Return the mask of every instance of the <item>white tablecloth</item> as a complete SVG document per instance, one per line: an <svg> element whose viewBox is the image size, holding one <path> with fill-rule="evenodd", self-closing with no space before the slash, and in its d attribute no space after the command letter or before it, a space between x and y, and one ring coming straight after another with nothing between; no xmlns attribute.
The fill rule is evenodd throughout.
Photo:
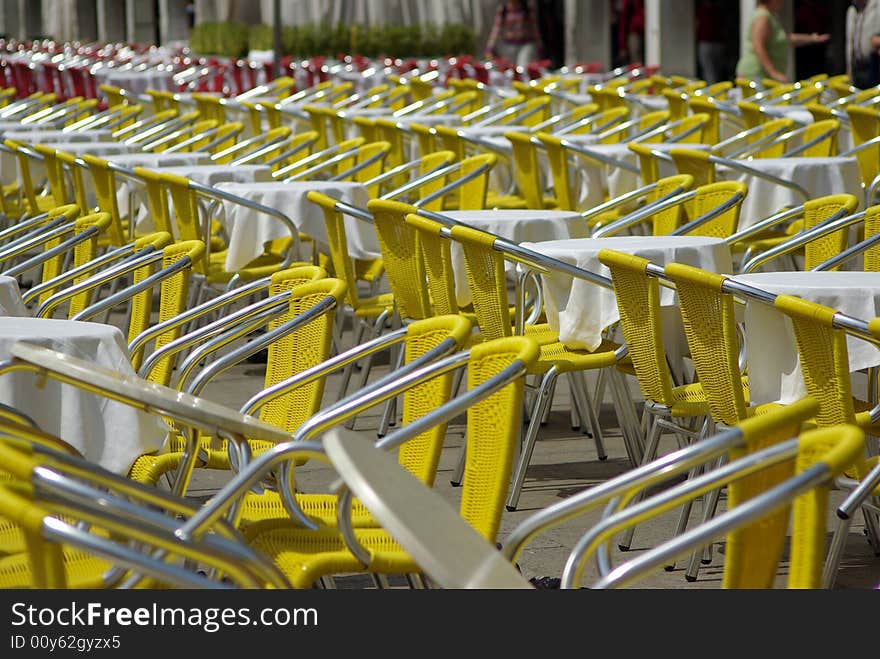
<svg viewBox="0 0 880 659"><path fill-rule="evenodd" d="M23 304L17 280L11 277L0 275L0 316L7 317L27 317L31 315Z"/></svg>
<svg viewBox="0 0 880 659"><path fill-rule="evenodd" d="M536 210L475 210L450 212L444 213L449 217L476 228L494 234L511 241L519 243L526 241L565 239L585 237L588 232L585 220L578 214L570 211ZM456 284L456 296L459 306L465 306L471 303L471 295L468 286L464 257L460 246L453 241L451 253ZM508 264L508 272L512 274L514 270L512 264Z"/></svg>
<svg viewBox="0 0 880 659"><path fill-rule="evenodd" d="M743 163L750 167L800 185L813 198L834 194L849 193L862 200L861 178L856 157L792 157L788 158L771 158L750 160ZM748 184L749 192L741 208L739 230L744 229L775 213L785 206L796 206L803 203L802 197L794 190L755 176L720 166L716 169L720 180L739 180Z"/></svg>
<svg viewBox="0 0 880 659"><path fill-rule="evenodd" d="M276 208L290 218L302 232L312 236L320 247L325 251L329 249L323 210L307 199L307 192L314 190L361 208L366 208L369 196L363 184L352 182L315 181L295 181L286 183L279 182L265 183L224 183L216 186L220 189L272 208ZM232 271L239 269L263 253L264 242L289 236L289 229L279 220L263 213L229 202L223 202L226 229L229 247L225 269ZM375 230L371 224L346 215L345 222L349 253L354 258L368 260L378 258L381 254Z"/></svg>
<svg viewBox="0 0 880 659"><path fill-rule="evenodd" d="M152 67L145 70L129 69L102 69L96 75L102 83L123 88L137 95L144 93L146 89L167 90L173 90L173 71L163 68Z"/></svg>
<svg viewBox="0 0 880 659"><path fill-rule="evenodd" d="M120 474L126 473L136 456L162 448L166 435L164 425L159 418L48 378L40 389L36 386L38 378L32 373L16 372L0 376L0 402L20 410L35 420L42 429L61 438L79 450L86 458ZM25 341L70 354L126 375L133 375L123 335L118 328L104 324L33 318L0 318L0 359L9 359L9 347L18 341Z"/></svg>
<svg viewBox="0 0 880 659"><path fill-rule="evenodd" d="M608 269L598 261L598 254L601 249L612 249L643 257L661 265L671 262L677 262L716 272L730 272L732 268L731 256L727 245L721 239L695 236L661 236L657 237L626 236L594 239L560 240L521 244L525 247L597 274L611 277ZM600 345L603 329L620 319L613 291L560 273L542 276L544 296L544 306L549 325L559 333L560 340L570 347L593 350ZM675 304L674 292L669 289L661 289L661 305L668 306Z"/></svg>
<svg viewBox="0 0 880 659"><path fill-rule="evenodd" d="M747 301L744 317L748 360L751 400L754 405L777 401L787 404L805 397L806 391L801 374L793 329L787 317L769 305L754 301ZM825 305L866 321L880 315L880 273L852 272L769 272L735 276L737 281L777 294L787 294ZM848 336L847 344L851 372L880 364L880 350L863 341Z"/></svg>
<svg viewBox="0 0 880 659"><path fill-rule="evenodd" d="M102 130L71 132L66 132L62 130L36 130L23 127L18 130L11 130L3 133L3 138L29 143L62 142L110 142L113 130Z"/></svg>

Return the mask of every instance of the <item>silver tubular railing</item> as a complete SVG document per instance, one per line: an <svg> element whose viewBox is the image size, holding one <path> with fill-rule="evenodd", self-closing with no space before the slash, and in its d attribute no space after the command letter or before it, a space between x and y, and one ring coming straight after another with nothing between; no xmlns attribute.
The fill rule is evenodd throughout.
<svg viewBox="0 0 880 659"><path fill-rule="evenodd" d="M292 243L291 247L278 267L282 269L287 268L294 260L298 252L299 238L299 231L294 221L288 216L277 209L231 193L227 191L190 180L187 186L199 195L214 200L231 202L265 214L280 220L290 231ZM207 233L210 228L206 225L202 230ZM206 234L206 245L210 238Z"/></svg>
<svg viewBox="0 0 880 659"><path fill-rule="evenodd" d="M324 159L340 153L339 144L335 144L305 157L297 161L279 169L272 173L272 177L275 179L288 180L284 178L289 172L314 163L321 163ZM353 149L345 153L350 153L358 147L353 147Z"/></svg>
<svg viewBox="0 0 880 659"><path fill-rule="evenodd" d="M101 285L124 275L129 274L142 267L162 261L163 255L162 251L152 252L122 262L73 285L64 290L54 294L45 300L37 309L34 315L38 317L47 317L58 306L81 292L90 291Z"/></svg>
<svg viewBox="0 0 880 659"><path fill-rule="evenodd" d="M87 241L98 235L100 231L97 226L90 226L78 234L76 234L58 244L56 247L44 251L8 269L1 271L4 276L15 277L35 267L44 263L50 259L66 253L77 245Z"/></svg>
<svg viewBox="0 0 880 659"><path fill-rule="evenodd" d="M679 206L696 197L697 192L692 190L676 194L670 193L653 202L642 207L626 215L621 218L599 228L592 233L591 237L598 238L613 235L640 223L662 211Z"/></svg>
<svg viewBox="0 0 880 659"><path fill-rule="evenodd" d="M769 514L784 506L799 494L827 482L832 477L828 465L820 464L807 470L676 538L650 550L612 571L593 586L600 589L630 583L646 571L683 552L706 545L699 542L707 542L736 528L744 521ZM569 557L563 572L562 587L570 588L581 582L584 561L595 548L598 537L614 528L626 527L636 514L668 509L699 495L707 493L732 480L743 478L772 466L794 460L798 451L798 439L792 439L754 453L722 466L653 497L640 502L602 522L580 539Z"/></svg>
<svg viewBox="0 0 880 659"><path fill-rule="evenodd" d="M758 222L753 225L731 235L724 239L727 243L731 245L759 234L766 230L783 223L791 221L803 216L804 210L803 204L794 208L782 210Z"/></svg>
<svg viewBox="0 0 880 659"><path fill-rule="evenodd" d="M292 332L305 326L322 316L336 309L338 302L331 296L327 296L304 312L285 322L255 339L212 362L201 370L185 390L192 395L199 395L211 380L246 358L251 356ZM179 386L187 380L192 371L192 367L186 369L182 366L178 384Z"/></svg>
<svg viewBox="0 0 880 659"><path fill-rule="evenodd" d="M436 426L450 421L503 388L527 374L527 368L523 362L516 360L507 367L481 384L462 395L429 412L419 419L381 439L375 445L378 450L390 451ZM370 554L359 542L354 531L351 519L353 496L349 488L343 488L339 495L337 510L338 527L349 551L367 566L370 561ZM459 367L466 366L462 362Z"/></svg>
<svg viewBox="0 0 880 659"><path fill-rule="evenodd" d="M805 201L810 198L809 192L801 186L791 181L786 180L771 174L765 173L758 169L749 166L740 161L709 154L709 161L716 165L722 165L734 170L760 178L790 189L794 191Z"/></svg>
<svg viewBox="0 0 880 659"><path fill-rule="evenodd" d="M857 256L874 247L880 245L880 234L876 234L868 238L847 248L839 254L832 257L813 268L812 270L817 271L830 270L834 268L842 266Z"/></svg>
<svg viewBox="0 0 880 659"><path fill-rule="evenodd" d="M218 310L243 298L263 292L268 288L271 282L271 277L265 277L245 284L224 293L187 310L176 316L149 328L134 338L128 345L129 354L134 354L141 349L151 340L178 327L182 327L203 316Z"/></svg>
<svg viewBox="0 0 880 659"><path fill-rule="evenodd" d="M221 335L242 323L265 318L268 313L270 318L288 309L290 292L286 291L248 305L225 317L218 319L198 329L177 338L151 353L144 361L139 371L139 377L146 377L160 361L205 340ZM160 331L158 325L154 331ZM177 318L170 320L177 322ZM232 293L239 289L233 289ZM187 319L180 322L188 322Z"/></svg>
<svg viewBox="0 0 880 659"><path fill-rule="evenodd" d="M56 277L31 288L22 295L22 300L26 305L47 291L52 290L68 282L93 272L121 259L130 258L137 258L147 253L152 253L156 251L156 246L150 245L134 253L135 243L130 244L113 249L98 257L77 267L62 273Z"/></svg>
<svg viewBox="0 0 880 659"><path fill-rule="evenodd" d="M356 164L348 169L332 176L327 179L330 181L340 181L349 179L359 172L373 164L380 162L386 157L390 148L390 144L388 150L381 150L365 159L361 160ZM298 180L299 174L291 179Z"/></svg>
<svg viewBox="0 0 880 659"><path fill-rule="evenodd" d="M731 198L700 216L670 232L670 235L686 235L715 218L740 205L746 197L744 193L736 192Z"/></svg>
<svg viewBox="0 0 880 659"><path fill-rule="evenodd" d="M112 308L118 304L131 298L139 293L147 290L175 274L188 270L192 267L192 260L188 255L183 257L145 278L141 281L125 288L87 307L73 316L70 320L84 321Z"/></svg>
<svg viewBox="0 0 880 659"><path fill-rule="evenodd" d="M637 166L625 161L617 159L579 144L563 139L562 144L563 148L574 153L594 160L606 165L638 174L640 171Z"/></svg>
<svg viewBox="0 0 880 659"><path fill-rule="evenodd" d="M310 176L327 169L343 161L357 156L360 147L354 147L344 151L342 151L331 157L295 174L283 179L283 182L302 180L308 180ZM302 164L307 158L298 164Z"/></svg>
<svg viewBox="0 0 880 659"><path fill-rule="evenodd" d="M800 247L821 237L852 226L862 223L866 214L864 211L853 215L847 215L846 209L841 209L825 220L810 229L802 231L781 244L755 256L743 264L740 269L742 274L753 272L761 266L779 256L790 253Z"/></svg>
<svg viewBox="0 0 880 659"><path fill-rule="evenodd" d="M256 161L275 150L279 149L282 145L290 140L290 136L280 135L279 136L265 142L258 148L252 151L242 155L232 160L228 166L234 166L246 164Z"/></svg>

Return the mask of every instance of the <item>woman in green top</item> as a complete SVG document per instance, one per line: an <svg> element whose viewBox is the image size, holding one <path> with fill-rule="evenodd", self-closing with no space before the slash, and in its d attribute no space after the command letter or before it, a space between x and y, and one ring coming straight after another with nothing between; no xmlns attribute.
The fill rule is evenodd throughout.
<svg viewBox="0 0 880 659"><path fill-rule="evenodd" d="M743 53L738 63L736 72L738 77L754 80L770 78L779 82L789 82L785 73L788 64L789 46L800 46L810 44L825 43L831 36L827 34L816 34L787 33L782 25L778 16L778 12L784 4L784 0L758 0L758 6L752 18L750 31L743 47Z"/></svg>

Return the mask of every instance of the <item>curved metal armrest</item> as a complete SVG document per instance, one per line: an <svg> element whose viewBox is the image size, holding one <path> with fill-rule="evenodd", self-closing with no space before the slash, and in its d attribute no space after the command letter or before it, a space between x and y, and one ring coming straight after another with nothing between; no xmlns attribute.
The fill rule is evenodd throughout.
<svg viewBox="0 0 880 659"><path fill-rule="evenodd" d="M526 367L522 362L516 361L502 371L473 389L423 416L417 420L379 440L375 445L377 449L389 451L398 448L408 441L436 426L448 422L466 412L468 409L526 374ZM354 532L351 517L353 497L348 487L339 492L340 497L337 513L338 527L349 550L364 564L369 565L370 554L359 542ZM464 366L463 362L457 366Z"/></svg>
<svg viewBox="0 0 880 659"><path fill-rule="evenodd" d="M798 496L827 482L832 475L826 464L818 464L726 512L664 543L617 567L591 587L598 589L607 589L632 583L647 572L694 549L704 546L749 522L760 519L789 505ZM731 475L737 478L753 473L769 465L792 459L797 453L796 439L783 443L753 455L767 455L767 464L755 464L751 455L732 464L743 473L734 473L734 467L727 466L708 473L693 482L692 492L699 485L712 481L718 482L721 476ZM563 577L563 587L571 587L578 582L582 568L575 565L572 559L576 558L573 551ZM633 512L624 511L612 519L616 525L629 524L628 518ZM655 505L665 504L669 497L656 497ZM681 498L690 498L683 488L677 487ZM632 508L643 510L640 503Z"/></svg>
<svg viewBox="0 0 880 659"><path fill-rule="evenodd" d="M617 159L593 150L589 148L563 139L562 144L563 148L580 156L600 162L602 164L632 172L638 174L640 171L638 167L626 161ZM668 158L668 154L663 153L659 151L655 153L662 153L662 156Z"/></svg>
<svg viewBox="0 0 880 659"><path fill-rule="evenodd" d="M150 246L139 252L133 252L134 242L112 250L80 266L64 272L49 280L31 288L22 295L22 300L26 305L47 291L55 290L60 286L83 276L89 277L89 274L106 267L115 262L127 258L136 258L155 251L155 246Z"/></svg>
<svg viewBox="0 0 880 659"><path fill-rule="evenodd" d="M795 183L761 171L760 170L749 166L740 161L713 155L709 155L709 161L717 165L723 165L727 167L771 182L790 189L798 193L804 201L808 200L810 197L809 193L801 186Z"/></svg>
<svg viewBox="0 0 880 659"><path fill-rule="evenodd" d="M176 261L138 282L127 287L87 307L73 316L71 320L86 321L102 312L106 311L144 291L148 290L177 273L187 270L193 265L190 256L184 256Z"/></svg>
<svg viewBox="0 0 880 659"><path fill-rule="evenodd" d="M635 190L624 194L596 206L581 213L582 217L588 221L592 218L621 206L637 201L657 188L657 183L651 183ZM679 194L685 190L679 189Z"/></svg>
<svg viewBox="0 0 880 659"><path fill-rule="evenodd" d="M464 176L460 176L453 181L448 183L430 194L414 202L414 206L420 207L446 195L465 184L482 176L491 170L491 165L487 164L483 164L473 170ZM455 164L450 167L460 168L460 164Z"/></svg>
<svg viewBox="0 0 880 659"><path fill-rule="evenodd" d="M232 160L228 165L231 166L243 165L257 161L279 148L286 142L290 140L289 136L281 135L267 141L257 148Z"/></svg>
<svg viewBox="0 0 880 659"><path fill-rule="evenodd" d="M140 349L149 341L168 331L188 324L197 319L214 312L245 297L262 292L268 288L271 282L271 277L265 277L253 281L224 293L165 321L149 328L134 338L129 344L128 348L130 356Z"/></svg>
<svg viewBox="0 0 880 659"><path fill-rule="evenodd" d="M315 174L331 168L332 166L357 155L358 151L358 146L345 151L337 153L331 157L321 161L297 173L287 177L282 181L287 182L301 180L307 180ZM314 158L315 153L312 157L306 158L296 164L302 165L311 160L319 160L319 158ZM283 170L278 170L277 174Z"/></svg>
<svg viewBox="0 0 880 659"><path fill-rule="evenodd" d="M591 237L598 238L616 234L649 218L659 212L682 204L695 197L696 191L680 192L676 190L660 198L654 202L646 205L596 230Z"/></svg>
<svg viewBox="0 0 880 659"><path fill-rule="evenodd" d="M78 245L95 237L99 232L98 227L92 226L78 234L75 234L68 238L62 241L55 247L37 254L10 268L2 271L3 276L16 277L22 274L54 257L59 256L74 248Z"/></svg>
<svg viewBox="0 0 880 659"><path fill-rule="evenodd" d="M331 176L328 180L333 181L340 181L352 178L354 175L373 164L381 161L385 158L387 154L381 151L363 160L362 160L343 172Z"/></svg>
<svg viewBox="0 0 880 659"><path fill-rule="evenodd" d="M853 215L846 215L846 210L841 210L809 230L802 231L783 243L754 257L741 266L741 270L743 274L755 271L760 266L782 255L793 252L800 247L820 238L863 222L866 214L864 211Z"/></svg>
<svg viewBox="0 0 880 659"><path fill-rule="evenodd" d="M766 230L783 223L792 221L802 216L804 211L802 204L794 208L782 210L755 224L731 235L725 238L725 242L731 245L747 239L759 234Z"/></svg>
<svg viewBox="0 0 880 659"><path fill-rule="evenodd" d="M841 519L850 519L860 508L865 501L871 496L873 492L880 484L880 463L877 463L871 470L850 493L841 504L837 507L837 516Z"/></svg>
<svg viewBox="0 0 880 659"><path fill-rule="evenodd" d="M812 268L813 271L818 271L831 270L832 268L839 267L871 248L880 245L880 234L876 234L868 238L847 248L847 249Z"/></svg>
<svg viewBox="0 0 880 659"><path fill-rule="evenodd" d="M715 218L723 214L729 210L741 204L745 197L743 193L737 193L729 199L715 208L672 231L669 235L686 235Z"/></svg>
<svg viewBox="0 0 880 659"><path fill-rule="evenodd" d="M306 311L283 323L274 329L221 357L203 368L185 390L193 395L199 395L213 378L226 371L242 361L287 335L335 309L337 305L336 299L328 296ZM181 373L178 383L179 389L185 383L197 361L194 354L181 367ZM233 332L240 337L253 330L253 325L244 325L248 332ZM219 337L216 342L225 337Z"/></svg>
<svg viewBox="0 0 880 659"><path fill-rule="evenodd" d="M839 154L842 157L854 156L860 151L880 145L880 135L866 141L859 145Z"/></svg>
<svg viewBox="0 0 880 659"><path fill-rule="evenodd" d="M213 342L209 342L202 346L189 357L202 356L207 352L215 350L228 342L227 335L236 331L240 332L243 324L247 325L246 334L256 321L255 330L284 311L288 307L289 292L284 292L247 306L228 316L216 320L203 327L192 331L166 344L149 355L142 365L138 375L146 378L160 361L204 341L220 336L223 340L218 346Z"/></svg>
<svg viewBox="0 0 880 659"><path fill-rule="evenodd" d="M220 202L228 202L243 206L280 220L289 230L292 244L278 268L282 269L287 268L294 260L298 254L299 236L299 231L297 226L291 218L277 209L215 187L203 185L194 181L189 181L189 188L195 190L198 195Z"/></svg>
<svg viewBox="0 0 880 659"><path fill-rule="evenodd" d="M834 136L838 132L839 128L831 128L823 133L787 151L783 155L785 158L797 156L813 146L819 144L826 139ZM807 126L792 132L789 137L801 135L806 132ZM778 139L782 141L784 136Z"/></svg>
<svg viewBox="0 0 880 659"><path fill-rule="evenodd" d="M92 290L103 284L130 273L141 267L160 261L163 257L161 252L149 252L135 258L129 259L98 273L59 292L54 294L45 300L37 309L35 313L35 317L47 317L57 306L73 297L79 293Z"/></svg>

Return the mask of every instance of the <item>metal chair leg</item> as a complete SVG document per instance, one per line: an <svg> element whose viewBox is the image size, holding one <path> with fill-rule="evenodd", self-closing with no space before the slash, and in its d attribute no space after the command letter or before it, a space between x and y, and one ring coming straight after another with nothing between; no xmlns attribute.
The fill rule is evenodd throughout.
<svg viewBox="0 0 880 659"><path fill-rule="evenodd" d="M661 434L662 427L656 421L652 414L649 420L650 426L648 439L642 463L645 464L655 459ZM618 543L618 548L622 551L627 551L631 548L635 530L635 526L630 526L624 533ZM638 502L643 496L643 492L640 492L631 500L630 505Z"/></svg>
<svg viewBox="0 0 880 659"><path fill-rule="evenodd" d="M705 548L695 550L692 554L685 575L686 580L690 582L695 582L698 576L701 563L706 564L711 563L711 546L708 546L708 561L706 558ZM716 512L718 502L720 498L721 488L718 488L709 493L706 498L702 523L708 523L714 516ZM722 466L725 461L722 456L716 463L716 469Z"/></svg>
<svg viewBox="0 0 880 659"><path fill-rule="evenodd" d="M572 393L573 397L586 414L588 424L591 429L599 461L607 460L607 453L604 446L602 433L598 418L593 404L590 399L580 373L570 373L570 380L572 384Z"/></svg>
<svg viewBox="0 0 880 659"><path fill-rule="evenodd" d="M551 399L550 393L558 374L555 367L552 367L543 378L527 431L521 445L521 453L506 505L508 511L516 510L528 465L532 455L540 425L540 421L543 417L546 408L549 404Z"/></svg>

